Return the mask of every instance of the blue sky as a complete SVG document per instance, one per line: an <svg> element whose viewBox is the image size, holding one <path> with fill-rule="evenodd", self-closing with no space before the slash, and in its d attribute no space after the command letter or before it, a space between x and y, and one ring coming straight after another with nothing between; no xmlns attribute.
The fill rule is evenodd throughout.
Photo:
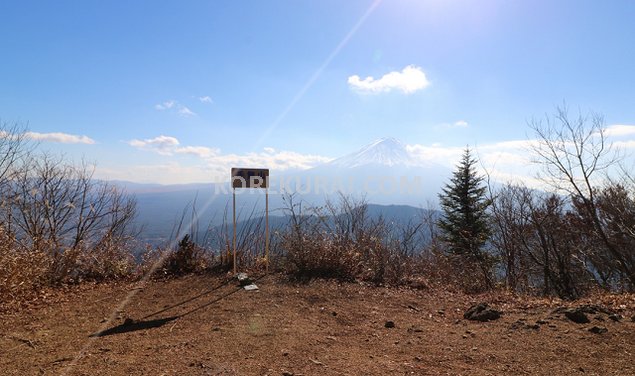
<svg viewBox="0 0 635 376"><path fill-rule="evenodd" d="M608 127L620 125L619 141L633 148L635 116L635 1L574 1L351 0L289 1L7 1L0 3L0 120L28 124L31 137L40 141L39 148L97 162L99 177L147 182L175 183L206 182L227 175L231 165L269 167L280 170L306 168L355 150L377 138L391 136L401 140L422 157L450 163L466 143L490 151L489 162L501 157L502 145L528 138L527 120L552 112L565 100L571 108L602 112Z"/></svg>

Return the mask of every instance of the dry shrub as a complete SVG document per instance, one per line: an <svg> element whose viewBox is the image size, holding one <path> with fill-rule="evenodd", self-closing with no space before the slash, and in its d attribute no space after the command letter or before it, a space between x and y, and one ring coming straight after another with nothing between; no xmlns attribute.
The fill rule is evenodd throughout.
<svg viewBox="0 0 635 376"><path fill-rule="evenodd" d="M408 281L414 273L415 234L419 227L406 224L399 235L381 218L370 219L367 204L363 199L357 200L341 195L337 204L329 202L323 207L311 208L304 213L300 204L294 202L294 196L290 195L285 197L287 211L291 221L281 236L281 244L287 272L298 279L325 278L335 278L343 280L361 280L381 284L401 284Z"/></svg>
<svg viewBox="0 0 635 376"><path fill-rule="evenodd" d="M291 274L299 279L309 279L318 277L325 278L336 278L344 280L354 280L355 270L360 255L352 248L335 241L326 234L322 233L312 234L303 234L295 232L283 235L283 246L287 251L287 271Z"/></svg>
<svg viewBox="0 0 635 376"><path fill-rule="evenodd" d="M137 266L133 256L129 250L132 249L134 241L132 238L121 238L106 236L97 246L89 250L84 250L79 253L77 268L77 277L78 281L85 280L97 281L97 282L127 278L133 274Z"/></svg>
<svg viewBox="0 0 635 376"><path fill-rule="evenodd" d="M467 294L481 293L486 291L491 290L490 283L483 275L481 263L456 255L449 254L441 248L435 247L424 256L422 256L419 262L419 269L423 275L425 275L430 283L439 286L455 288Z"/></svg>
<svg viewBox="0 0 635 376"><path fill-rule="evenodd" d="M27 297L32 293L47 283L47 275L49 263L49 259L44 253L37 251L17 251L12 246L11 240L6 237L1 231L0 234L0 300L5 301L10 301Z"/></svg>
<svg viewBox="0 0 635 376"><path fill-rule="evenodd" d="M340 213L334 205L328 205L323 208L311 208L307 211L303 211L302 203L295 202L295 195L288 195L284 197L290 222L281 235L281 245L285 259L285 271L299 280L308 280L314 278L336 278L344 280L354 280L356 271L361 256L355 246L352 221L358 218L350 218L351 210L346 213Z"/></svg>
<svg viewBox="0 0 635 376"><path fill-rule="evenodd" d="M206 266L206 261L204 255L204 251L193 242L190 239L189 235L185 235L178 244L178 248L166 258L163 268L165 273L173 275L182 275L203 270Z"/></svg>
<svg viewBox="0 0 635 376"><path fill-rule="evenodd" d="M156 248L148 248L142 255L140 264L137 270L143 276L149 273L155 273L154 275L158 277L163 277L180 276L192 273L199 273L216 270L218 265L213 254L192 241L189 235L185 235L178 244L175 250L158 247Z"/></svg>
<svg viewBox="0 0 635 376"><path fill-rule="evenodd" d="M5 301L10 301L22 298L28 298L34 291L47 284L48 258L43 253L36 251L22 251L18 252L3 245L0 248L0 280L0 300Z"/></svg>
<svg viewBox="0 0 635 376"><path fill-rule="evenodd" d="M149 273L153 273L157 270L160 269L163 264L163 260L167 257L168 251L160 247L153 247L149 245L146 245L146 249L142 252L140 256L140 260L136 269L136 278L141 279Z"/></svg>
<svg viewBox="0 0 635 376"><path fill-rule="evenodd" d="M342 280L358 280L381 284L397 285L409 282L416 272L415 256L404 254L394 242L388 241L380 235L357 240L341 240L336 235L323 233L316 236L291 236L287 234L283 239L283 245L287 251L286 258L287 272L299 279L324 278L336 278Z"/></svg>
<svg viewBox="0 0 635 376"><path fill-rule="evenodd" d="M132 274L136 266L131 254L126 249L103 245L90 251L79 248L71 249L54 253L37 249L22 249L5 236L1 236L0 254L0 296L5 301L30 299L31 294L47 286L58 286L62 284L77 283L87 280L100 282L110 280L124 278Z"/></svg>

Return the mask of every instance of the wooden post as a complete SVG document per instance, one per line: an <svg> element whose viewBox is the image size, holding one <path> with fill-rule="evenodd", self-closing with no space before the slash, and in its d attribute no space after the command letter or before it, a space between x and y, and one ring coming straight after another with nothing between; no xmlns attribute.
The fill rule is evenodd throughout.
<svg viewBox="0 0 635 376"><path fill-rule="evenodd" d="M233 255L233 268L234 274L237 274L237 246L236 199L236 188L266 188L266 230L265 251L266 273L269 269L269 222L268 213L269 209L268 198L268 185L269 169L263 169L231 168L231 179L233 199L233 239L232 243ZM259 179L257 184L255 178ZM264 179L264 187L263 184L263 179Z"/></svg>
<svg viewBox="0 0 635 376"><path fill-rule="evenodd" d="M268 215L269 211L268 196L268 187L266 190L266 235L265 244L266 256L265 254L266 262L266 273L268 273L269 269L269 220Z"/></svg>
<svg viewBox="0 0 635 376"><path fill-rule="evenodd" d="M237 272L237 266L236 245L236 203L235 188L233 188L233 244L233 270L235 275Z"/></svg>

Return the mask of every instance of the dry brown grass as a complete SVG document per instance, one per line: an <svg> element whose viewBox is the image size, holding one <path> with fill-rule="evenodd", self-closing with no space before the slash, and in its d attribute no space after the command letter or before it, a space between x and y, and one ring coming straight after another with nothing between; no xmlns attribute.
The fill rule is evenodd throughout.
<svg viewBox="0 0 635 376"><path fill-rule="evenodd" d="M132 276L136 269L136 264L125 243L119 241L107 242L101 242L95 247L91 249L80 247L57 252L51 247L47 247L40 243L43 248L24 248L17 243L13 236L0 228L0 299L5 302L22 302L30 300L38 294L43 288L78 283L85 281L101 282L126 278Z"/></svg>
<svg viewBox="0 0 635 376"><path fill-rule="evenodd" d="M50 262L46 255L36 250L30 251L19 251L14 248L13 238L0 229L0 300L5 302L20 299L28 299L39 288L47 283L47 273Z"/></svg>

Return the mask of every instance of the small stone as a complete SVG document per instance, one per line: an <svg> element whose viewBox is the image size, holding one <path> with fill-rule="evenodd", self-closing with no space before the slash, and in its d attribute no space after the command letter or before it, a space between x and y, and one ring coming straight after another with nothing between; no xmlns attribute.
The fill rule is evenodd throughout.
<svg viewBox="0 0 635 376"><path fill-rule="evenodd" d="M620 322L622 318L622 316L618 314L612 314L608 316L609 319L615 322Z"/></svg>
<svg viewBox="0 0 635 376"><path fill-rule="evenodd" d="M292 372L287 371L283 371L282 374L282 376L294 376L294 373Z"/></svg>
<svg viewBox="0 0 635 376"><path fill-rule="evenodd" d="M252 282L251 280L246 273L238 273L236 276L240 286L246 286L251 284Z"/></svg>
<svg viewBox="0 0 635 376"><path fill-rule="evenodd" d="M464 314L465 319L484 322L501 318L501 312L493 309L489 308L487 303L481 303L471 306Z"/></svg>
<svg viewBox="0 0 635 376"><path fill-rule="evenodd" d="M516 322L512 323L510 327L512 330L523 329L529 329L538 330L540 329L540 325L536 323L537 324L528 324L524 321L518 320Z"/></svg>
<svg viewBox="0 0 635 376"><path fill-rule="evenodd" d="M604 327L601 327L595 326L591 328L590 327L589 332L596 334L602 334L608 332L608 329Z"/></svg>
<svg viewBox="0 0 635 376"><path fill-rule="evenodd" d="M393 328L395 327L395 323L392 321L386 321L384 327L387 328Z"/></svg>
<svg viewBox="0 0 635 376"><path fill-rule="evenodd" d="M576 323L582 324L583 323L589 323L590 321L589 319L583 311L578 309L574 309L572 310L568 310L564 312L565 316L570 320Z"/></svg>

